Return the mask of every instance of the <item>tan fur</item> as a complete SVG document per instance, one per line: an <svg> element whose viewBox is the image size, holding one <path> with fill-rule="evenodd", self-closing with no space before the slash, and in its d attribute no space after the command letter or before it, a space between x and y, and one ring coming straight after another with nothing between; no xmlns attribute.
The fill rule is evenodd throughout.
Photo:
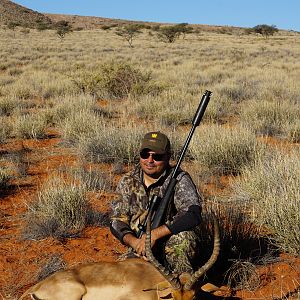
<svg viewBox="0 0 300 300"><path fill-rule="evenodd" d="M42 281L38 283L23 294L20 299L25 299L26 296L33 295L39 299L56 300L60 300L64 299L69 300L97 300L104 299L108 300L113 299L137 299L144 300L157 299L157 290L152 288L157 286L161 282L165 281L164 277L148 262L141 259L131 259L121 262L103 262L80 265L72 269L57 272ZM169 287L171 285L167 282L166 286ZM150 288L150 291L142 291Z"/></svg>

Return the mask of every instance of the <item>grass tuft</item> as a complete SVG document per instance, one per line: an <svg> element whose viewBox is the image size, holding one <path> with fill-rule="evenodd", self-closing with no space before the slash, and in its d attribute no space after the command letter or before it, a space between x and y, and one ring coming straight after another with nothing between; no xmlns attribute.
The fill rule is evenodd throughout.
<svg viewBox="0 0 300 300"><path fill-rule="evenodd" d="M300 211L300 192L299 188L300 184L300 164L299 153L293 151L289 154L285 154L279 151L275 151L259 155L255 160L252 165L245 168L242 172L240 179L233 184L234 192L233 198L240 201L253 203L255 215L254 220L260 225L266 226L270 232L270 238L272 242L282 250L298 256L300 252L300 217L298 212Z"/></svg>
<svg viewBox="0 0 300 300"><path fill-rule="evenodd" d="M253 160L255 152L258 146L254 133L242 127L236 127L228 128L217 125L212 125L208 127L202 127L199 133L195 134L191 143L190 150L192 155L196 161L198 163L208 169L221 175L232 174L238 174L244 166L249 164Z"/></svg>

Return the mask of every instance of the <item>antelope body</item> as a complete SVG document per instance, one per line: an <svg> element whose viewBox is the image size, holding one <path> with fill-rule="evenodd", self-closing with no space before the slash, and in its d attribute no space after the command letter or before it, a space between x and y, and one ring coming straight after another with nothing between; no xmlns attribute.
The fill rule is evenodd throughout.
<svg viewBox="0 0 300 300"><path fill-rule="evenodd" d="M74 268L56 272L44 280L38 283L27 291L21 296L20 300L31 294L31 299L40 300L133 300L154 300L163 299L186 300L194 299L195 293L194 283L213 265L217 258L220 246L219 239L219 228L216 219L214 219L214 250L208 262L200 268L193 274L182 274L178 277L172 274L162 266L159 263L154 257L151 251L150 221L147 225L146 253L150 262L137 258L128 259L124 261L114 262L103 262L84 264L74 267Z"/></svg>
<svg viewBox="0 0 300 300"><path fill-rule="evenodd" d="M143 300L158 299L156 289L157 284L166 282L165 278L159 273L152 264L141 259L134 258L118 262L103 262L86 264L80 265L74 268L56 272L44 280L38 283L27 291L20 299L24 299L26 295L32 295L32 299L59 300L90 300L133 299L138 299ZM146 289L152 289L148 291L142 291Z"/></svg>

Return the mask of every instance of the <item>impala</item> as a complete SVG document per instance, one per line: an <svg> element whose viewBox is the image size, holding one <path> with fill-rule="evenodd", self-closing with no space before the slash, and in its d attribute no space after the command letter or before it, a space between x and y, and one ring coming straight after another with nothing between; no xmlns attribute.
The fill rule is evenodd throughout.
<svg viewBox="0 0 300 300"><path fill-rule="evenodd" d="M184 273L178 276L171 273L161 265L155 258L152 253L150 243L151 239L150 222L148 221L147 228L146 251L148 261L138 258L128 259L124 261L114 262L102 262L85 264L79 265L73 268L56 272L44 280L32 287L21 296L20 300L31 294L31 299L40 300L120 300L151 300L165 299L184 300L195 299L196 288L195 284L198 280L215 262L219 253L220 245L219 231L218 222L214 216L214 247L213 252L209 260L193 274Z"/></svg>

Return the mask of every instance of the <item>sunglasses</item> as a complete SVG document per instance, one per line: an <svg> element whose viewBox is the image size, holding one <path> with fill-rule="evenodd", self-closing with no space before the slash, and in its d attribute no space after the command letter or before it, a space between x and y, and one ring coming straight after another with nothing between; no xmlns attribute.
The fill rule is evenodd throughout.
<svg viewBox="0 0 300 300"><path fill-rule="evenodd" d="M140 157L143 159L147 159L151 156L153 160L158 161L163 161L165 157L165 154L161 154L153 153L155 154L150 153L147 151L141 151L140 153Z"/></svg>

